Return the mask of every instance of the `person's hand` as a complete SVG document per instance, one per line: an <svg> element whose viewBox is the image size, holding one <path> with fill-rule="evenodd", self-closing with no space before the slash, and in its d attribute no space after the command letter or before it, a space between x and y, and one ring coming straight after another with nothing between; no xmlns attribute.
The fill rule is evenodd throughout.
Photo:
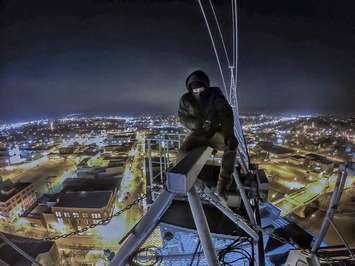
<svg viewBox="0 0 355 266"><path fill-rule="evenodd" d="M209 120L205 120L202 126L202 129L205 131L209 131L211 128L211 121Z"/></svg>
<svg viewBox="0 0 355 266"><path fill-rule="evenodd" d="M238 146L238 141L235 136L229 136L225 137L225 146L226 144L229 148L230 149L236 149Z"/></svg>

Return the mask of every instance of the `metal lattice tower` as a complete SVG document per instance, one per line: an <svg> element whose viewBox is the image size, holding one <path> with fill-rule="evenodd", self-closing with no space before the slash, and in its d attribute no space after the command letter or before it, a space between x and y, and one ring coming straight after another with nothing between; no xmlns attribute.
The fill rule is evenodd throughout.
<svg viewBox="0 0 355 266"><path fill-rule="evenodd" d="M233 29L232 60L230 60L228 54L221 29L213 4L211 0L209 2L218 31L221 42L223 46L224 51L230 72L230 85L228 90L227 88L221 62L214 37L203 5L201 0L197 0L201 10L209 35L217 62L222 81L225 96L229 103L232 108L234 117L234 131L237 139L239 143L238 148L240 156L240 163L245 172L249 172L249 159L246 141L245 140L240 120L238 101L237 90L237 76L238 70L237 66L238 58L238 38L237 15L237 0L231 0L232 6L232 23Z"/></svg>

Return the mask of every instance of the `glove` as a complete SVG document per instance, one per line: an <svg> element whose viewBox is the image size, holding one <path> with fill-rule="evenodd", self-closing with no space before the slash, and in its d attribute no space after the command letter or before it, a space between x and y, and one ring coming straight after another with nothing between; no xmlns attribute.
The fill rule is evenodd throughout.
<svg viewBox="0 0 355 266"><path fill-rule="evenodd" d="M202 129L205 131L209 131L211 128L211 121L209 120L205 120L202 126Z"/></svg>
<svg viewBox="0 0 355 266"><path fill-rule="evenodd" d="M229 147L229 149L233 150L237 148L239 143L238 142L235 136L229 136L225 137L225 145Z"/></svg>

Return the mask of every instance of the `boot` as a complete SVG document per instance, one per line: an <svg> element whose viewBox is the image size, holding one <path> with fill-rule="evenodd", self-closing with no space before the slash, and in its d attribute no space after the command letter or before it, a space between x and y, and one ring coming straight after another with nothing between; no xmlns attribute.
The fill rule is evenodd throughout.
<svg viewBox="0 0 355 266"><path fill-rule="evenodd" d="M231 177L227 178L223 176L219 175L219 176L216 189L216 194L221 197L226 201L227 201L227 197L226 193L229 189L231 185Z"/></svg>

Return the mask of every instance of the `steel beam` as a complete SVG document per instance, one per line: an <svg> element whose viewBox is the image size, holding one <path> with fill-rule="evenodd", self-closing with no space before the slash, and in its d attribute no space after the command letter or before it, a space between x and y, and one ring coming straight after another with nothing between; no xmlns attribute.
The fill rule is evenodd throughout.
<svg viewBox="0 0 355 266"><path fill-rule="evenodd" d="M210 191L210 189L199 180L197 180L195 187L196 188L203 193L208 197L207 200L214 206L219 210L234 223L252 238L253 238L254 241L258 241L259 239L258 233L252 228L251 228L245 220L240 216L234 212L227 206L221 201L219 197Z"/></svg>
<svg viewBox="0 0 355 266"><path fill-rule="evenodd" d="M256 249L255 259L254 259L256 263L255 264L259 266L264 266L265 264L265 251L263 239L263 234L261 230L258 233L259 238L256 242L256 240L253 241L255 249ZM259 201L253 198L254 212L257 225L261 227L261 220L259 206Z"/></svg>
<svg viewBox="0 0 355 266"><path fill-rule="evenodd" d="M257 225L252 208L249 200L245 192L245 190L243 184L242 184L238 173L236 169L235 170L233 176L240 193L242 199L246 210L250 221L253 226L255 226Z"/></svg>
<svg viewBox="0 0 355 266"><path fill-rule="evenodd" d="M0 231L0 238L10 246L14 249L25 258L31 262L32 262L32 264L39 266L44 266L38 262L28 254L15 244L10 240L2 233Z"/></svg>
<svg viewBox="0 0 355 266"><path fill-rule="evenodd" d="M167 178L166 182L167 190L174 193L178 193L185 194L189 192L195 183L199 174L206 163L212 152L212 147L199 147L187 153L185 157L178 162L172 169L167 172Z"/></svg>
<svg viewBox="0 0 355 266"><path fill-rule="evenodd" d="M165 183L164 182L163 175L162 158L162 146L160 141L159 144L159 153L160 157L159 155L160 170L160 174L161 184Z"/></svg>
<svg viewBox="0 0 355 266"><path fill-rule="evenodd" d="M199 196L193 186L187 194L188 199L196 227L201 243L203 250L209 266L218 266L219 264L212 240L210 231L205 214L204 213L201 201Z"/></svg>
<svg viewBox="0 0 355 266"><path fill-rule="evenodd" d="M344 188L345 183L347 176L347 168L343 166L339 173L335 184L335 188L333 192L327 212L322 224L319 234L319 236L314 243L311 252L311 257L312 265L317 265L318 261L316 253L320 246L331 224L331 220L332 220L337 209L338 202L340 201L341 195Z"/></svg>
<svg viewBox="0 0 355 266"><path fill-rule="evenodd" d="M161 217L169 207L172 201L176 194L164 190L158 197L149 210L143 217L139 222L136 227L132 230L129 236L117 253L113 259L110 265L113 266L121 266L128 265L130 256L139 248L150 235L158 224Z"/></svg>
<svg viewBox="0 0 355 266"><path fill-rule="evenodd" d="M152 192L154 179L153 174L152 157L151 140L147 140L148 152L148 162L149 180L149 186L147 186L149 190L149 191L146 192L149 197L147 197L148 204L151 204L153 200L152 197ZM144 161L145 163L145 160ZM145 164L144 165L145 167Z"/></svg>
<svg viewBox="0 0 355 266"><path fill-rule="evenodd" d="M336 226L331 219L328 218L331 225L333 229L341 240L348 251L351 257L355 259L354 253L353 253L351 248L343 236L337 228Z"/></svg>

